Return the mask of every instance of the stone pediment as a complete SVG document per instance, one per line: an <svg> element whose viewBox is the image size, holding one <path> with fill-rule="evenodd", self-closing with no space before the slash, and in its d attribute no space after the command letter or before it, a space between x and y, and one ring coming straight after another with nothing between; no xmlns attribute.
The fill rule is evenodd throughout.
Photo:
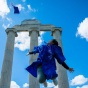
<svg viewBox="0 0 88 88"><path fill-rule="evenodd" d="M29 19L22 21L21 24L29 24L33 25L36 24L40 24L40 22L38 20L34 19Z"/></svg>

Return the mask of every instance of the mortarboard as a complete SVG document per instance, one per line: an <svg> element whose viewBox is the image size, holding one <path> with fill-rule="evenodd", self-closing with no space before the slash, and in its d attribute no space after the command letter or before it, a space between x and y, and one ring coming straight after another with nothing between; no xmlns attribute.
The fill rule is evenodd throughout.
<svg viewBox="0 0 88 88"><path fill-rule="evenodd" d="M14 8L14 14L19 14L19 8L17 6L13 6Z"/></svg>
<svg viewBox="0 0 88 88"><path fill-rule="evenodd" d="M19 14L20 12L19 13L19 8L17 6L13 5L13 3L10 4L13 6L14 10L14 14Z"/></svg>

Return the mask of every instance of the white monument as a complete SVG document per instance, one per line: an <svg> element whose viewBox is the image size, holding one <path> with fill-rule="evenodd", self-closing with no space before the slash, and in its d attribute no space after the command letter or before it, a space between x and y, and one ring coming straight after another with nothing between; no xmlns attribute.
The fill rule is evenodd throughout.
<svg viewBox="0 0 88 88"><path fill-rule="evenodd" d="M54 25L46 24L41 24L38 20L34 19L28 19L30 20L26 20L22 21L21 25L15 25L15 26L11 28L7 28L6 31L7 35L7 39L5 51L3 63L2 67L1 76L0 84L0 88L10 88L11 77L12 69L13 58L14 50L14 42L16 35L17 37L17 32L29 31L27 32L29 32L30 40L30 50L32 50L35 45L38 45L38 41L39 31L51 31L51 33L54 38L55 39L57 40L61 47L62 47L61 38L61 34L62 30L61 27L55 27ZM64 68L59 64L57 62L58 74L58 88L69 88L67 73L65 69L66 68ZM31 75L29 75L29 88L40 88L40 86L36 78ZM37 55L30 55L30 64L36 59Z"/></svg>

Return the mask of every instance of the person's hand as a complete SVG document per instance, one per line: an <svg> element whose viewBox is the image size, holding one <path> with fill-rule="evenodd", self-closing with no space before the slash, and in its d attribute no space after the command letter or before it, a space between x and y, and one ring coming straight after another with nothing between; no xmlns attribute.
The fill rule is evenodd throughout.
<svg viewBox="0 0 88 88"><path fill-rule="evenodd" d="M28 56L29 54L33 54L33 52L29 52L25 55Z"/></svg>
<svg viewBox="0 0 88 88"><path fill-rule="evenodd" d="M74 69L72 68L67 69L71 72L74 72Z"/></svg>
<svg viewBox="0 0 88 88"><path fill-rule="evenodd" d="M27 57L29 55L29 51L26 55Z"/></svg>

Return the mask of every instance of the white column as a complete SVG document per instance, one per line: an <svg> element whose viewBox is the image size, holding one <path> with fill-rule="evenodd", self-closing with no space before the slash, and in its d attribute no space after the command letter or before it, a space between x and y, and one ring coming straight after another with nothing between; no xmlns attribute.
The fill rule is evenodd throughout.
<svg viewBox="0 0 88 88"><path fill-rule="evenodd" d="M57 63L58 77L58 88L69 88L69 86L67 74L66 69L63 67L58 63ZM58 41L59 45L59 47L60 45L62 49L61 35L62 30L57 28L53 30L52 33L52 34L55 40L56 39Z"/></svg>
<svg viewBox="0 0 88 88"><path fill-rule="evenodd" d="M2 68L1 75L0 88L10 88L11 77L12 69L13 58L14 46L14 42L16 34L15 29L10 29L12 28L6 30L7 34L7 39L5 51L3 63Z"/></svg>
<svg viewBox="0 0 88 88"><path fill-rule="evenodd" d="M34 46L38 46L38 38L39 32L36 30L32 30L29 32L30 38L30 51L32 51L34 47ZM30 74L29 75L29 88L40 88L38 80ZM36 60L38 55L38 54L34 55L30 55L30 62L29 60L30 64Z"/></svg>

